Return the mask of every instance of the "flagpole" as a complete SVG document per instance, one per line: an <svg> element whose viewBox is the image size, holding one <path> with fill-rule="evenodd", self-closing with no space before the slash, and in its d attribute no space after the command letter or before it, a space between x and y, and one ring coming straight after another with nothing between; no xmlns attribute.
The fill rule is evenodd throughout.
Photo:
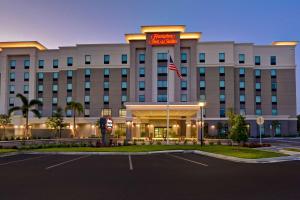
<svg viewBox="0 0 300 200"><path fill-rule="evenodd" d="M169 49L168 51L168 55L167 70L167 137L166 135L167 139L167 144L169 144L169 89L170 91L169 82L169 64L170 60L169 53Z"/></svg>

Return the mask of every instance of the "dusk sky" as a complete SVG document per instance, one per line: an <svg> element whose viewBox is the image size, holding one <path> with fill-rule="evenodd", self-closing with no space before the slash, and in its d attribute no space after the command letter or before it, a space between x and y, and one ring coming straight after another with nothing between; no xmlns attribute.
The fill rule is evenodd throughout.
<svg viewBox="0 0 300 200"><path fill-rule="evenodd" d="M184 0L180 1L172 0L71 0L0 0L0 41L13 41L36 40L43 44L48 48L58 48L58 46L66 46L78 44L95 43L125 43L124 34L139 32L140 25L169 25L182 24L187 26L187 31L200 31L203 33L201 41L223 41L252 42L258 44L271 44L272 41L283 40L300 40L300 0L250 0L246 1L236 0ZM297 72L297 81L298 113L300 113L300 95L299 78L300 72L298 67ZM299 47L297 47L297 62L298 65L300 61Z"/></svg>

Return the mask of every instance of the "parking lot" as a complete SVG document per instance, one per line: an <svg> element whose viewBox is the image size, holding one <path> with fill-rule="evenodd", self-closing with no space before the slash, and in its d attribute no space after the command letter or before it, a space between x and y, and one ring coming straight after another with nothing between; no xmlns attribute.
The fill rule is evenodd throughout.
<svg viewBox="0 0 300 200"><path fill-rule="evenodd" d="M180 153L176 154L161 154L141 156L126 156L68 155L18 155L0 158L0 200L19 199L87 199L91 200L96 199L152 199L259 199L300 199L300 161L287 162L270 164L248 164L236 163L188 153Z"/></svg>

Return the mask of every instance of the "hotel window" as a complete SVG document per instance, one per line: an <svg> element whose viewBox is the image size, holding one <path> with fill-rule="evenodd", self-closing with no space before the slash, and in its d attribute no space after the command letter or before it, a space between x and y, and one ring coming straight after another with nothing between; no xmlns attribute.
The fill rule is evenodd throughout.
<svg viewBox="0 0 300 200"><path fill-rule="evenodd" d="M244 77L245 75L245 68L239 68L239 75L240 77Z"/></svg>
<svg viewBox="0 0 300 200"><path fill-rule="evenodd" d="M158 75L165 75L169 72L166 70L168 70L167 66L158 66L157 71Z"/></svg>
<svg viewBox="0 0 300 200"><path fill-rule="evenodd" d="M11 69L15 69L16 65L16 60L10 60L10 67Z"/></svg>
<svg viewBox="0 0 300 200"><path fill-rule="evenodd" d="M276 91L277 89L277 83L276 82L272 82L271 85L271 87L272 91Z"/></svg>
<svg viewBox="0 0 300 200"><path fill-rule="evenodd" d="M67 110L66 112L66 116L69 117L73 116L72 115L72 110Z"/></svg>
<svg viewBox="0 0 300 200"><path fill-rule="evenodd" d="M43 98L36 98L40 101L43 102Z"/></svg>
<svg viewBox="0 0 300 200"><path fill-rule="evenodd" d="M187 81L183 80L181 80L181 90L187 90Z"/></svg>
<svg viewBox="0 0 300 200"><path fill-rule="evenodd" d="M110 55L104 55L104 64L109 64L110 62Z"/></svg>
<svg viewBox="0 0 300 200"><path fill-rule="evenodd" d="M256 113L255 111L256 115L262 115L262 110L260 109L256 109Z"/></svg>
<svg viewBox="0 0 300 200"><path fill-rule="evenodd" d="M226 81L222 80L220 82L219 80L219 85L220 89L225 89L225 82Z"/></svg>
<svg viewBox="0 0 300 200"><path fill-rule="evenodd" d="M103 98L104 105L105 104L109 104L109 96L108 95L104 95Z"/></svg>
<svg viewBox="0 0 300 200"><path fill-rule="evenodd" d="M127 90L127 82L123 81L121 83L121 89L123 90Z"/></svg>
<svg viewBox="0 0 300 200"><path fill-rule="evenodd" d="M276 78L277 74L277 70L275 69L271 69L271 76L272 78Z"/></svg>
<svg viewBox="0 0 300 200"><path fill-rule="evenodd" d="M14 106L14 99L15 98L11 97L9 99L9 106Z"/></svg>
<svg viewBox="0 0 300 200"><path fill-rule="evenodd" d="M187 53L181 53L181 63L187 63Z"/></svg>
<svg viewBox="0 0 300 200"><path fill-rule="evenodd" d="M72 91L72 85L73 84L69 83L67 85L67 91L70 92Z"/></svg>
<svg viewBox="0 0 300 200"><path fill-rule="evenodd" d="M219 62L225 62L225 54L226 53L223 52L219 53Z"/></svg>
<svg viewBox="0 0 300 200"><path fill-rule="evenodd" d="M24 81L29 81L29 72L24 72Z"/></svg>
<svg viewBox="0 0 300 200"><path fill-rule="evenodd" d="M122 108L120 109L119 110L119 117L126 117L126 112L127 114L126 109Z"/></svg>
<svg viewBox="0 0 300 200"><path fill-rule="evenodd" d="M278 115L278 110L276 109L272 109L272 115Z"/></svg>
<svg viewBox="0 0 300 200"><path fill-rule="evenodd" d="M259 56L255 56L255 65L260 65L261 63L261 57Z"/></svg>
<svg viewBox="0 0 300 200"><path fill-rule="evenodd" d="M144 89L145 91L145 81L139 81L139 90L143 91Z"/></svg>
<svg viewBox="0 0 300 200"><path fill-rule="evenodd" d="M139 102L145 102L145 95L139 95Z"/></svg>
<svg viewBox="0 0 300 200"><path fill-rule="evenodd" d="M158 80L157 83L157 87L161 89L166 89L167 87L167 81L165 80Z"/></svg>
<svg viewBox="0 0 300 200"><path fill-rule="evenodd" d="M43 91L43 85L38 85L38 93L42 93Z"/></svg>
<svg viewBox="0 0 300 200"><path fill-rule="evenodd" d="M58 72L53 72L52 76L53 80L58 80L58 76L59 76Z"/></svg>
<svg viewBox="0 0 300 200"><path fill-rule="evenodd" d="M86 68L85 71L85 77L90 77L91 73L91 69L90 68Z"/></svg>
<svg viewBox="0 0 300 200"><path fill-rule="evenodd" d="M187 102L187 94L181 94L181 102Z"/></svg>
<svg viewBox="0 0 300 200"><path fill-rule="evenodd" d="M245 95L240 95L240 103L244 103L245 101Z"/></svg>
<svg viewBox="0 0 300 200"><path fill-rule="evenodd" d="M260 104L261 102L261 96L256 96L255 100L256 104Z"/></svg>
<svg viewBox="0 0 300 200"><path fill-rule="evenodd" d="M109 108L106 108L102 109L101 115L104 116L111 116L112 111L113 110Z"/></svg>
<svg viewBox="0 0 300 200"><path fill-rule="evenodd" d="M10 72L9 78L10 76L10 81L13 82L15 81L15 72Z"/></svg>
<svg viewBox="0 0 300 200"><path fill-rule="evenodd" d="M204 80L201 80L200 83L200 89L205 89L205 87L206 85Z"/></svg>
<svg viewBox="0 0 300 200"><path fill-rule="evenodd" d="M140 67L139 70L139 77L145 77L145 68L144 67Z"/></svg>
<svg viewBox="0 0 300 200"><path fill-rule="evenodd" d="M24 67L25 69L29 69L30 65L30 60L26 59L25 61L24 59Z"/></svg>
<svg viewBox="0 0 300 200"><path fill-rule="evenodd" d="M246 114L246 113L245 109L241 108L240 111L240 115L245 116Z"/></svg>
<svg viewBox="0 0 300 200"><path fill-rule="evenodd" d="M44 73L43 72L39 72L38 75L38 80L43 80L44 78Z"/></svg>
<svg viewBox="0 0 300 200"><path fill-rule="evenodd" d="M225 118L223 117L227 117L226 116L225 108L220 108L220 117Z"/></svg>
<svg viewBox="0 0 300 200"><path fill-rule="evenodd" d="M183 76L187 76L187 67L181 67L181 75Z"/></svg>
<svg viewBox="0 0 300 200"><path fill-rule="evenodd" d="M122 64L127 64L127 54L122 54L121 59Z"/></svg>
<svg viewBox="0 0 300 200"><path fill-rule="evenodd" d="M240 89L243 90L245 89L245 82L244 81L240 81L239 86Z"/></svg>
<svg viewBox="0 0 300 200"><path fill-rule="evenodd" d="M89 117L90 115L90 110L88 109L84 109L84 117Z"/></svg>
<svg viewBox="0 0 300 200"><path fill-rule="evenodd" d="M205 67L201 67L200 66L199 71L200 76L205 76L205 70L206 72Z"/></svg>
<svg viewBox="0 0 300 200"><path fill-rule="evenodd" d="M256 82L255 85L255 89L258 91L262 90L261 89L261 83L260 82Z"/></svg>
<svg viewBox="0 0 300 200"><path fill-rule="evenodd" d="M73 57L67 57L67 66L73 66Z"/></svg>
<svg viewBox="0 0 300 200"><path fill-rule="evenodd" d="M167 53L157 53L157 61L165 62L169 61L167 59L167 56L168 58Z"/></svg>
<svg viewBox="0 0 300 200"><path fill-rule="evenodd" d="M260 76L261 78L261 70L259 69L255 69L255 77L259 78Z"/></svg>
<svg viewBox="0 0 300 200"><path fill-rule="evenodd" d="M91 64L91 55L85 55L85 64Z"/></svg>
<svg viewBox="0 0 300 200"><path fill-rule="evenodd" d="M225 101L225 95L224 94L220 94L219 98L220 102L220 103L224 103Z"/></svg>
<svg viewBox="0 0 300 200"><path fill-rule="evenodd" d="M145 62L145 54L139 54L139 62L140 64L144 64Z"/></svg>
<svg viewBox="0 0 300 200"><path fill-rule="evenodd" d="M201 101L205 101L206 100L206 96L203 94L199 96L199 100Z"/></svg>
<svg viewBox="0 0 300 200"><path fill-rule="evenodd" d="M53 105L57 105L58 101L58 98L57 97L53 97L52 99L52 103Z"/></svg>
<svg viewBox="0 0 300 200"><path fill-rule="evenodd" d="M87 82L85 82L85 90L90 90L90 85L91 85L89 81Z"/></svg>
<svg viewBox="0 0 300 200"><path fill-rule="evenodd" d="M10 94L14 94L15 92L15 86L14 85L10 85L9 88L9 92Z"/></svg>
<svg viewBox="0 0 300 200"><path fill-rule="evenodd" d="M223 67L219 67L219 75L221 76L225 75L225 67L221 66Z"/></svg>
<svg viewBox="0 0 300 200"><path fill-rule="evenodd" d="M272 103L273 104L277 104L277 96L276 95L272 95L271 99Z"/></svg>
<svg viewBox="0 0 300 200"><path fill-rule="evenodd" d="M72 97L70 96L69 95L66 99L67 104L71 102L72 101Z"/></svg>
<svg viewBox="0 0 300 200"><path fill-rule="evenodd" d="M27 85L25 85L24 84L23 89L24 94L28 94L29 90L29 86Z"/></svg>
<svg viewBox="0 0 300 200"><path fill-rule="evenodd" d="M110 70L108 68L104 68L104 77L109 77L110 73Z"/></svg>
<svg viewBox="0 0 300 200"><path fill-rule="evenodd" d="M157 95L157 101L160 102L167 102L167 95L165 94L163 95Z"/></svg>
<svg viewBox="0 0 300 200"><path fill-rule="evenodd" d="M84 102L88 104L89 102L90 104L90 96L84 96Z"/></svg>
<svg viewBox="0 0 300 200"><path fill-rule="evenodd" d="M55 84L52 86L52 91L53 93L57 93L58 91L58 86L59 85Z"/></svg>
<svg viewBox="0 0 300 200"><path fill-rule="evenodd" d="M39 69L43 69L44 67L44 60L40 60L39 59L38 64Z"/></svg>
<svg viewBox="0 0 300 200"><path fill-rule="evenodd" d="M199 53L199 62L201 63L205 63L205 53Z"/></svg>
<svg viewBox="0 0 300 200"><path fill-rule="evenodd" d="M104 81L103 86L105 91L109 90L109 82L108 81Z"/></svg>
<svg viewBox="0 0 300 200"><path fill-rule="evenodd" d="M271 56L270 59L270 65L276 65L276 56Z"/></svg>
<svg viewBox="0 0 300 200"><path fill-rule="evenodd" d="M121 72L122 77L127 77L128 71L128 69L127 68L123 68L122 67Z"/></svg>
<svg viewBox="0 0 300 200"><path fill-rule="evenodd" d="M239 64L244 64L245 62L245 54L239 54Z"/></svg>
<svg viewBox="0 0 300 200"><path fill-rule="evenodd" d="M54 59L53 62L53 68L58 68L59 63L58 59Z"/></svg>
<svg viewBox="0 0 300 200"><path fill-rule="evenodd" d="M73 71L72 70L68 70L67 73L67 78L72 78L73 74Z"/></svg>
<svg viewBox="0 0 300 200"><path fill-rule="evenodd" d="M127 102L127 95L122 95L121 97L121 101L122 103Z"/></svg>

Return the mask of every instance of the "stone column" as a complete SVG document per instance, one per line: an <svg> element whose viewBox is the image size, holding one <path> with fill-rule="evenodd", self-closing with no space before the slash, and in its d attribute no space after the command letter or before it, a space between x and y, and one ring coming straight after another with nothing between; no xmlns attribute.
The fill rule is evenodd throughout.
<svg viewBox="0 0 300 200"><path fill-rule="evenodd" d="M186 138L191 138L191 120L186 120Z"/></svg>
<svg viewBox="0 0 300 200"><path fill-rule="evenodd" d="M132 132L133 124L132 119L133 121L132 116L132 115L131 111L127 111L126 114L126 140L128 141L132 139Z"/></svg>
<svg viewBox="0 0 300 200"><path fill-rule="evenodd" d="M135 137L140 138L141 137L140 130L140 123L137 123L135 126Z"/></svg>

